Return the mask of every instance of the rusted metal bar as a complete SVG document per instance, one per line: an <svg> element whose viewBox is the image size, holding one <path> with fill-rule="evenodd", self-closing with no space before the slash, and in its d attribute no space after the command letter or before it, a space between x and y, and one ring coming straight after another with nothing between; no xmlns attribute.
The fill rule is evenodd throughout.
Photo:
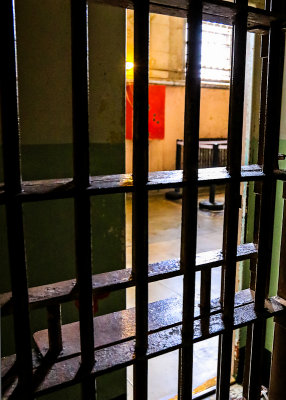
<svg viewBox="0 0 286 400"><path fill-rule="evenodd" d="M98 376L133 364L137 361L134 357L135 345L135 340L132 339L125 342L109 346L95 351L96 362L92 371L93 376ZM37 396L42 395L49 391L58 389L78 383L81 379L80 368L80 357L76 356L71 358L59 361L50 367L42 381L36 389ZM180 348L182 344L181 325L180 325L149 334L149 343L147 355L148 359ZM201 327L202 323L199 319L194 322L194 329L193 342L195 343L220 334L225 330L222 313L211 315L210 322L210 328L208 332L202 332ZM233 329L237 329L253 322L259 317L254 308L254 302L246 304L243 304L235 309L234 314L234 322ZM278 315L282 315L286 313L286 309L284 300L277 297L268 299L262 318L269 318ZM40 359L35 360L35 368L41 368ZM10 361L13 363L13 356ZM6 365L6 369L10 367Z"/></svg>
<svg viewBox="0 0 286 400"><path fill-rule="evenodd" d="M47 307L48 323L48 327L49 347L49 351L51 355L58 355L62 349L63 347L62 339L61 322L61 305L59 304L54 304L56 305L51 305Z"/></svg>
<svg viewBox="0 0 286 400"><path fill-rule="evenodd" d="M190 0L188 3L187 22L188 26L186 72L185 99L184 138L184 160L183 179L186 185L183 189L182 200L182 222L181 245L181 267L184 274L183 295L182 349L181 354L179 377L179 382L181 383L180 394L180 400L192 399L193 349L192 339L193 335L194 302L195 286L195 272L197 233L198 167L199 131L200 105L201 44L202 36L202 0Z"/></svg>
<svg viewBox="0 0 286 400"><path fill-rule="evenodd" d="M200 297L200 307L202 315L208 315L210 311L211 297L211 269L208 268L201 271L201 276Z"/></svg>
<svg viewBox="0 0 286 400"><path fill-rule="evenodd" d="M22 202L42 201L44 200L70 198L75 195L75 186L72 178L65 178L63 179L55 179L39 181L27 181L22 183L22 192L17 195L17 199ZM134 191L134 184L132 174L121 174L117 175L95 176L90 178L90 186L85 189L89 196L103 194L126 193ZM185 185L182 176L182 171L158 171L149 173L147 186L149 190L156 190L175 187L181 187ZM231 180L229 173L225 167L219 167L217 168L203 168L198 170L198 185L201 187L208 186L212 184L224 184ZM255 181L265 179L265 175L259 165L255 164L241 167L241 181ZM8 199L4 189L4 185L0 185L0 204L5 204ZM276 175L277 179L286 179L284 171L276 171Z"/></svg>
<svg viewBox="0 0 286 400"><path fill-rule="evenodd" d="M78 291L75 279L55 283L31 288L28 290L29 296L29 301L30 309L38 309L42 307L46 307L56 305L60 302L61 304L78 298ZM95 275L92 276L92 287L93 293L104 293L128 288L134 286L135 282L132 278L132 273L130 268L122 270L117 270ZM148 282L154 282L160 280L182 275L182 271L180 268L180 259L171 259L148 265ZM205 252L196 254L196 271L201 271L205 269L215 268L222 265L223 260L222 249ZM257 253L257 247L252 243L245 243L237 247L237 261L256 259ZM13 313L12 296L12 292L7 292L0 295L1 316L5 316Z"/></svg>
<svg viewBox="0 0 286 400"><path fill-rule="evenodd" d="M136 304L136 361L134 365L134 400L143 400L148 398L148 362L146 357L146 353L148 348L148 192L147 188L148 176L148 103L149 44L149 0L134 0L134 88L133 153L133 170L134 190L132 198L132 268L135 282Z"/></svg>
<svg viewBox="0 0 286 400"><path fill-rule="evenodd" d="M286 330L286 322L285 317L275 318L272 364L271 368L270 387L269 398L272 400L279 400L285 396L285 384L286 352L285 340ZM280 254L279 276L278 285L278 290L277 294L286 301L286 183L284 183L283 188L284 207L283 216L282 230Z"/></svg>
<svg viewBox="0 0 286 400"><path fill-rule="evenodd" d="M1 109L3 149L4 182L7 196L6 210L8 245L12 295L14 314L14 333L17 358L18 384L17 391L24 399L33 399L32 354L28 296L25 247L22 206L17 200L16 195L21 192L20 138L20 131L18 105L18 98L16 44L16 18L13 0L1 2L1 25L5 36L1 42L1 52L2 56L1 69Z"/></svg>
<svg viewBox="0 0 286 400"><path fill-rule="evenodd" d="M88 10L87 0L71 0L71 21L72 43L72 96L73 118L73 143L74 173L75 195L74 202L75 224L75 247L76 255L79 308L80 333L81 351L81 367L83 371L84 377L82 381L82 393L83 399L95 399L96 393L94 378L89 376L94 364L94 343L93 320L92 287L91 239L90 200L86 193L86 189L89 185L89 148L88 103Z"/></svg>
<svg viewBox="0 0 286 400"><path fill-rule="evenodd" d="M273 345L273 349L271 371L270 383L269 398L271 400L279 400L285 397L285 381L286 359L286 351L285 342L286 330L285 315L282 322L280 319L275 319L274 340Z"/></svg>
<svg viewBox="0 0 286 400"><path fill-rule="evenodd" d="M243 381L243 395L245 399L246 400L248 400L248 391L249 387L250 371L251 353L252 341L252 337L253 325L248 325L247 328L246 341L244 357Z"/></svg>
<svg viewBox="0 0 286 400"><path fill-rule="evenodd" d="M271 7L271 1L273 0L265 0L265 7L264 5L265 10L270 11Z"/></svg>
<svg viewBox="0 0 286 400"><path fill-rule="evenodd" d="M281 104L283 68L284 41L283 34L279 23L275 22L271 24L269 44L268 84L267 89L267 101L266 122L265 139L264 164L263 169L266 174L272 174L277 167L278 161L278 154L280 123ZM270 272L272 253L273 232L276 184L275 180L268 180L262 185L261 208L261 213L259 237L259 246L257 266L255 302L255 307L258 312L262 312L264 308L265 299L268 295L269 288ZM264 347L265 335L265 322L258 320L254 325L253 330L252 353L249 392L249 398L254 400L259 399L261 388L261 380L262 356Z"/></svg>
<svg viewBox="0 0 286 400"><path fill-rule="evenodd" d="M135 308L131 308L100 316L94 318L95 333L94 337L95 345L95 349L103 348L120 343L135 337ZM148 333L160 331L182 323L182 298L179 296L154 302L148 304ZM62 333L64 345L62 352L58 355L57 360L80 354L79 326L78 322L62 325ZM45 329L34 334L33 336L38 349L44 358L49 352L48 346L49 340L49 330ZM235 300L235 308L248 305L253 303L254 296L252 290L246 289L236 293ZM200 307L196 305L194 309L194 321L201 320L201 329L203 335L209 335L209 330L203 330L204 322L205 318ZM211 317L222 312L222 307L218 298L211 301L210 310ZM100 335L96 333L100 331Z"/></svg>
<svg viewBox="0 0 286 400"><path fill-rule="evenodd" d="M231 25L233 18L236 13L237 5L229 1L205 0L203 2L203 20ZM166 0L162 1L152 0L150 3L150 12L155 13L187 18L188 0ZM249 11L248 20L248 30L259 27L266 28L270 26L270 22L273 20L285 17L285 11L284 15L277 13L273 13L270 17L269 12L253 7L248 7ZM133 1L129 0L93 0L99 3L103 3L118 7L133 9L134 8Z"/></svg>
<svg viewBox="0 0 286 400"><path fill-rule="evenodd" d="M219 355L217 386L217 399L222 400L229 400L229 390L231 369L232 339L233 334L232 329L233 318L236 270L236 249L238 237L238 224L240 201L240 180L242 141L245 73L246 42L247 36L247 0L236 0L238 11L234 20L233 35L232 64L230 94L229 121L228 144L228 169L233 180L226 186L225 203L224 226L223 248L225 263L222 268L222 297L226 330L220 340L219 347Z"/></svg>
<svg viewBox="0 0 286 400"><path fill-rule="evenodd" d="M260 55L262 64L261 69L260 100L259 125L258 159L258 164L263 166L264 158L265 130L266 116L266 101L267 89L268 67L268 54L269 36L268 33L261 36L261 42ZM247 335L245 351L245 356L243 378L243 392L245 399L248 399L250 372L251 354L253 325L247 327ZM261 204L262 182L257 181L254 185L255 200L254 215L253 240L258 245L261 211ZM250 262L250 288L255 291L257 260L253 259ZM265 4L265 6L270 11L270 4Z"/></svg>
<svg viewBox="0 0 286 400"><path fill-rule="evenodd" d="M262 62L261 77L260 100L259 126L259 133L258 156L258 164L263 166L264 158L264 145L266 122L266 103L267 89L268 67L268 57L269 35L265 34L261 36L261 56Z"/></svg>

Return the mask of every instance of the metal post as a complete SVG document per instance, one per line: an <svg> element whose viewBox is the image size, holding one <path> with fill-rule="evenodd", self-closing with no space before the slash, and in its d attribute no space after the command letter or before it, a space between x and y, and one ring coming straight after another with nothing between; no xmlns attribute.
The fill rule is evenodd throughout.
<svg viewBox="0 0 286 400"><path fill-rule="evenodd" d="M278 161L278 155L280 124L281 102L282 91L283 63L284 47L285 43L279 20L271 23L269 45L267 100L266 123L264 153L264 164L263 169L265 174L270 176L277 167ZM273 231L275 204L276 182L268 178L263 184L261 198L261 214L259 232L259 243L255 295L255 306L256 312L261 313L264 311L265 298L268 298L270 274L272 255ZM253 329L252 354L250 373L249 398L255 400L260 398L261 386L261 378L262 356L264 348L265 334L265 324L262 318L255 322Z"/></svg>
<svg viewBox="0 0 286 400"><path fill-rule="evenodd" d="M286 331L286 320L285 316L275 318L274 342L273 347L272 366L271 370L269 400L282 400L285 396L285 382L286 360L286 347L285 343ZM284 210L281 241L280 260L279 273L278 290L277 294L286 301L286 183L284 183L283 197L284 199Z"/></svg>
<svg viewBox="0 0 286 400"><path fill-rule="evenodd" d="M93 315L92 282L91 237L91 228L90 199L86 190L89 185L89 126L88 103L88 8L86 0L71 0L72 57L72 95L73 117L73 146L75 194L74 203L75 227L75 242L77 273L77 281L79 293L79 311L81 355L83 379L81 383L83 400L94 400L96 396L95 379L90 375L94 365L94 338Z"/></svg>
<svg viewBox="0 0 286 400"><path fill-rule="evenodd" d="M62 343L61 320L61 307L60 303L55 305L47 306L48 322L49 344L49 353L54 356L56 356L62 349Z"/></svg>
<svg viewBox="0 0 286 400"><path fill-rule="evenodd" d="M230 95L229 120L228 145L228 163L227 167L231 176L231 181L226 187L226 203L224 219L224 228L223 247L224 261L222 269L222 292L223 314L226 331L220 338L217 386L217 399L222 400L229 400L229 389L231 374L232 343L233 333L234 300L235 290L236 268L237 236L239 216L240 198L241 153L242 147L243 121L244 95L245 73L246 42L247 36L247 22L248 14L247 10L248 0L237 0L237 13L234 20L233 35L232 64Z"/></svg>
<svg viewBox="0 0 286 400"><path fill-rule="evenodd" d="M182 214L181 255L181 267L184 273L183 300L182 343L179 378L181 385L180 392L180 400L192 400L193 348L195 277L197 230L197 210L198 188L198 163L199 131L201 82L200 78L201 62L202 15L202 0L189 0L187 16L188 30L186 77L185 102L184 139L184 164L183 177L185 184L183 189Z"/></svg>
<svg viewBox="0 0 286 400"><path fill-rule="evenodd" d="M146 400L148 397L148 361L146 356L148 345L148 192L147 188L148 176L148 86L149 56L149 0L135 0L134 5L134 94L133 147L133 172L134 190L132 198L132 271L134 276L136 287L136 349L135 354L136 360L134 366L134 400Z"/></svg>
<svg viewBox="0 0 286 400"><path fill-rule="evenodd" d="M218 211L223 210L224 204L223 202L215 201L216 184L212 184L210 187L209 192L209 200L203 200L199 202L199 208L203 210L216 211ZM213 147L213 154L212 167L217 167L219 164L219 144L214 142Z"/></svg>
<svg viewBox="0 0 286 400"><path fill-rule="evenodd" d="M262 60L261 74L260 97L259 128L258 159L258 164L263 166L264 158L265 125L266 119L266 102L267 90L268 68L268 54L269 36L268 33L261 35L261 43L260 56ZM245 351L245 355L243 379L243 393L245 398L248 399L249 384L250 378L251 352L253 334L253 325L247 326L247 337ZM254 214L253 242L258 244L259 238L259 232L261 212L261 204L262 182L255 182L254 185L255 201ZM251 290L255 291L257 260L253 259L250 262L250 286ZM265 6L267 7L268 11L270 6L269 4Z"/></svg>
<svg viewBox="0 0 286 400"><path fill-rule="evenodd" d="M176 141L176 170L180 170L181 168L181 155L182 153L183 141L178 139ZM174 191L170 191L165 194L166 199L171 200L177 200L182 198L182 195L181 190L178 186Z"/></svg>
<svg viewBox="0 0 286 400"><path fill-rule="evenodd" d="M23 215L21 202L17 199L17 195L22 192L21 181L20 142L20 129L18 105L18 91L16 35L14 0L1 1L0 11L2 28L4 33L1 43L2 56L1 71L1 108L3 143L3 160L5 189L7 194L6 210L8 245L12 294L14 313L14 334L17 359L18 381L17 389L19 398L28 399L33 399L33 372L30 323L29 310L28 283L26 267L26 262Z"/></svg>

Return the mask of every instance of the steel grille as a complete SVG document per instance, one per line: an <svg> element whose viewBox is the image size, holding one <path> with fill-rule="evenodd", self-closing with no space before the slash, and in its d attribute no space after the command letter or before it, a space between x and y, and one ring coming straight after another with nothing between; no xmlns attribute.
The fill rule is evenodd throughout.
<svg viewBox="0 0 286 400"><path fill-rule="evenodd" d="M76 383L82 383L82 399L96 399L95 378L99 375L134 364L134 399L147 400L148 359L175 349L180 349L179 376L179 400L192 399L193 343L219 334L219 360L216 396L220 400L228 400L230 379L233 330L248 325L248 346L250 355L246 360L244 383L244 397L252 400L259 399L261 383L261 359L267 318L276 316L272 399L282 399L284 392L279 391L279 351L278 344L282 342L285 325L286 290L285 257L281 257L278 297L268 297L275 204L276 180L286 180L286 172L278 169L278 148L285 35L286 12L284 1L273 1L271 12L267 1L264 10L249 7L247 0L239 0L235 2L190 0L186 1L136 1L104 0L108 4L134 8L134 145L133 174L89 177L88 77L87 1L71 0L74 177L58 180L22 182L21 177L17 84L15 12L12 0L2 0L1 4L2 26L6 35L2 45L1 79L4 183L0 187L0 203L6 205L12 292L0 294L2 316L14 313L16 354L2 359L2 385L5 397L31 399ZM186 17L189 25L186 80L184 147L184 170L148 173L148 56L149 12ZM202 19L233 25L233 46L230 94L230 110L227 167L198 169L200 94L200 72ZM27 283L22 203L62 198L74 198L77 272L76 279L28 289ZM90 195L132 192L133 204L133 257L132 270L126 269L91 276ZM183 197L181 259L148 265L148 190L182 186ZM241 166L245 58L247 30L259 32L269 44L263 71L261 90L261 123L259 147L259 165ZM213 184L226 184L223 249L196 255L198 187ZM115 290L136 287L136 311L124 310L130 328L124 335L120 330L113 332L112 342L98 336L96 330L100 324L112 325L110 318L117 318L119 313L98 317L93 324L92 293ZM237 246L240 199L240 183L255 181L257 196L255 242ZM169 299L148 305L148 282L180 275L184 275L184 286L182 312L169 312L179 307ZM61 304L76 298L79 300L80 354L72 348L69 353L62 346ZM42 361L32 353L29 311L37 308L48 310L48 357ZM250 258L252 267L251 289L235 293L236 262ZM222 265L222 299L215 304L210 302L211 268ZM195 271L201 271L201 296L200 307L194 307ZM285 215L284 220L281 252L285 253Z"/></svg>

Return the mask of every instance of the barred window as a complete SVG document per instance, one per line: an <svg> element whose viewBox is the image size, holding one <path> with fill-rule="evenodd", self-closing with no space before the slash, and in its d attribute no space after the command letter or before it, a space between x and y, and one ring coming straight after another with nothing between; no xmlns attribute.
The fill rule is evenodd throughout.
<svg viewBox="0 0 286 400"><path fill-rule="evenodd" d="M202 27L202 51L201 78L203 84L223 84L228 85L230 80L231 62L232 26L209 22L203 22ZM187 28L186 30L186 43L187 41Z"/></svg>

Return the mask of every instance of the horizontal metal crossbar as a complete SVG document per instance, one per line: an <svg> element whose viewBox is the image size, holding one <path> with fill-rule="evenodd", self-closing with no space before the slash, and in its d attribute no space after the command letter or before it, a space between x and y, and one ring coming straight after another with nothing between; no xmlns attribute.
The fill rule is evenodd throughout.
<svg viewBox="0 0 286 400"><path fill-rule="evenodd" d="M29 299L30 309L35 309L74 300L78 298L78 292L75 279L45 285L34 287L29 289ZM135 285L132 279L132 269L120 270L93 275L92 280L94 293L107 292L124 289ZM159 262L149 265L149 282L151 282L176 276L182 275L180 268L180 259L174 259ZM198 253L196 259L196 270L199 271L206 268L212 268L220 266L223 261L223 255L221 249L206 252ZM251 243L247 243L237 246L237 261L241 261L247 259L252 258L257 256L257 248L255 244ZM12 297L12 293L8 292L0 295L1 316L7 315L13 312Z"/></svg>
<svg viewBox="0 0 286 400"><path fill-rule="evenodd" d="M22 184L22 192L15 196L22 202L28 202L52 199L70 198L75 196L76 190L73 180L69 178L53 179L37 181L24 181ZM95 176L90 178L90 185L85 190L90 196L95 195L133 192L134 187L132 174L120 174L116 175ZM183 187L187 184L183 179L182 170L173 170L171 171L162 171L150 172L146 186L148 190L154 190L177 187ZM215 168L203 168L198 170L198 187L208 186L212 184L225 184L232 180L231 176L225 167L219 167ZM267 177L263 172L261 166L255 164L241 167L241 173L240 182L262 180ZM0 204L5 204L9 198L5 190L4 185L0 186Z"/></svg>
<svg viewBox="0 0 286 400"><path fill-rule="evenodd" d="M94 331L95 349L107 347L127 340L135 337L135 307L124 310L100 316L94 318ZM149 333L160 331L182 323L182 296L177 297L170 298L150 303L148 309L148 321ZM79 329L79 323L75 322L68 324L62 325L63 350L58 356L58 360L80 354ZM42 356L46 356L49 350L49 344L48 329L34 333L34 339L38 349ZM235 307L248 304L252 302L255 294L248 289L236 293L235 302ZM211 301L210 316L222 311L221 310L221 304L219 299L214 299ZM194 315L194 320L198 320L201 316L200 306L195 304Z"/></svg>
<svg viewBox="0 0 286 400"><path fill-rule="evenodd" d="M198 342L223 333L228 329L235 330L258 320L284 314L286 310L285 300L277 296L269 298L265 303L265 309L260 314L256 313L252 299L253 293L248 290L236 293L233 325L224 325L222 313L219 308L208 318L196 318L194 322L194 329L193 342ZM178 299L168 299L149 304L149 323L148 348L146 356L149 359L180 348L182 343L181 336L181 303L178 307ZM84 377L83 372L80 367L80 354L70 358L62 360L53 358L52 360L47 356L43 358L34 358L34 375L36 387L35 392L37 396L45 394L54 389L71 385L81 381ZM94 356L96 361L91 374L95 376L131 365L136 361L135 354L134 326L134 322L129 315L124 320L127 324L124 328L124 335L117 324L117 330L111 334L121 336L120 343L114 344L114 336L109 346L106 342L105 347L95 350ZM2 359L2 375L10 380L5 395L11 395L16 386L16 377L13 381L15 357L11 356ZM106 327L108 328L109 319L119 317L118 313L111 314L96 318L106 319ZM125 310L121 312L132 314L133 310ZM162 306L165 312L162 313ZM155 310L154 314L150 312Z"/></svg>
<svg viewBox="0 0 286 400"><path fill-rule="evenodd" d="M35 309L74 300L78 297L78 292L75 279L34 287L29 289L29 299L30 309ZM93 293L108 292L124 289L135 285L132 279L132 270L128 268L120 270L102 273L102 274L93 275L92 280ZM149 282L154 282L160 280L182 275L180 268L180 259L162 261L149 265ZM223 257L222 250L217 249L197 254L196 270L199 271L206 268L214 268L220 266L223 261ZM240 261L255 257L257 254L257 246L253 243L245 243L237 247L237 261ZM12 296L11 292L0 294L0 303L2 316L10 314L13 312Z"/></svg>
<svg viewBox="0 0 286 400"><path fill-rule="evenodd" d="M231 24L238 10L238 5L227 1L213 0L209 1L203 1L203 20L207 21L227 24ZM188 0L152 0L150 3L150 12L153 13L163 14L172 16L183 17L187 16ZM271 22L279 19L286 19L286 16L272 12L248 6L248 29L253 30L251 29L259 27L268 28ZM133 9L135 3L131 0L93 0L96 2L124 8Z"/></svg>

